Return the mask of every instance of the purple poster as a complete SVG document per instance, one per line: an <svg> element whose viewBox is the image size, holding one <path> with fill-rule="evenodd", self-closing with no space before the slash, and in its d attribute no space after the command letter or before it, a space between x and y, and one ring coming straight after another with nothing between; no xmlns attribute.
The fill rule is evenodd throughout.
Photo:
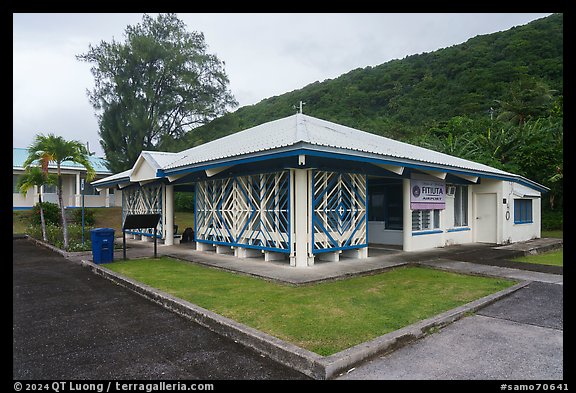
<svg viewBox="0 0 576 393"><path fill-rule="evenodd" d="M415 210L445 209L445 195L446 187L444 181L410 179L410 209Z"/></svg>

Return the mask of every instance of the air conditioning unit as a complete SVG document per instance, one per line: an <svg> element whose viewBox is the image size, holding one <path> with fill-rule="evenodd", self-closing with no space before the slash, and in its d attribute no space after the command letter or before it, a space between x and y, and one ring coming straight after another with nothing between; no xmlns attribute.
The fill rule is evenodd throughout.
<svg viewBox="0 0 576 393"><path fill-rule="evenodd" d="M446 186L446 196L454 197L456 188L456 186L451 185L447 185L449 186Z"/></svg>

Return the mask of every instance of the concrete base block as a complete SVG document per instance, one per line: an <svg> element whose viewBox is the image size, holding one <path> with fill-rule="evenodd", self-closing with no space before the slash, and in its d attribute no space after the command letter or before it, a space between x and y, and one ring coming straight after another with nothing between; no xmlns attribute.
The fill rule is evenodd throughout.
<svg viewBox="0 0 576 393"><path fill-rule="evenodd" d="M261 250L246 248L240 247L236 247L234 250L234 255L239 258L251 258L260 257L262 256L262 252Z"/></svg>
<svg viewBox="0 0 576 393"><path fill-rule="evenodd" d="M137 234L134 234L132 235L134 240L141 240L142 236Z"/></svg>
<svg viewBox="0 0 576 393"><path fill-rule="evenodd" d="M265 256L265 260L266 262L271 261L282 261L286 259L286 255L284 253L280 253L268 251L265 251L264 256Z"/></svg>
<svg viewBox="0 0 576 393"><path fill-rule="evenodd" d="M313 256L308 256L306 266L299 266L301 267L312 266L314 265L315 257ZM296 264L296 257L294 256L290 256L290 266L297 267Z"/></svg>
<svg viewBox="0 0 576 393"><path fill-rule="evenodd" d="M197 242L196 245L196 250L199 251L215 251L215 247L211 244Z"/></svg>
<svg viewBox="0 0 576 393"><path fill-rule="evenodd" d="M155 239L151 236L148 236L142 235L141 241L146 242L153 242L154 240Z"/></svg>
<svg viewBox="0 0 576 393"><path fill-rule="evenodd" d="M179 245L181 241L181 235L175 235L173 239L173 245Z"/></svg>
<svg viewBox="0 0 576 393"><path fill-rule="evenodd" d="M345 257L357 259L364 259L368 258L368 249L369 248L365 247L364 248L345 250L342 251L342 257Z"/></svg>
<svg viewBox="0 0 576 393"><path fill-rule="evenodd" d="M318 254L319 259L320 261L337 262L339 261L340 253L339 251L334 251L336 252L330 252L322 253Z"/></svg>
<svg viewBox="0 0 576 393"><path fill-rule="evenodd" d="M233 252L230 246L216 245L216 254L229 254Z"/></svg>

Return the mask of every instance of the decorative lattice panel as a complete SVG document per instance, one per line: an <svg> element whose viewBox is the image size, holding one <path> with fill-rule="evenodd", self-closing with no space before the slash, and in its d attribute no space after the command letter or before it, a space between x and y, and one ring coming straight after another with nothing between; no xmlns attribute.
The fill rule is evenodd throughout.
<svg viewBox="0 0 576 393"><path fill-rule="evenodd" d="M152 213L162 214L163 208L162 198L163 192L162 184L151 184L153 185L136 186L132 186L122 189L122 223L128 214L154 214ZM139 229L131 231L132 233L153 235L153 229ZM157 227L157 237L162 237L163 231L163 220L160 221Z"/></svg>
<svg viewBox="0 0 576 393"><path fill-rule="evenodd" d="M261 249L286 253L290 252L290 216L289 212L290 198L290 176L288 171L235 177L198 182L196 186L195 235L197 241L210 243Z"/></svg>
<svg viewBox="0 0 576 393"><path fill-rule="evenodd" d="M344 173L320 171L313 171L312 208L313 213L312 220L313 233L312 237L313 245L313 253L318 253L367 246L366 196L367 188L366 176L361 174Z"/></svg>

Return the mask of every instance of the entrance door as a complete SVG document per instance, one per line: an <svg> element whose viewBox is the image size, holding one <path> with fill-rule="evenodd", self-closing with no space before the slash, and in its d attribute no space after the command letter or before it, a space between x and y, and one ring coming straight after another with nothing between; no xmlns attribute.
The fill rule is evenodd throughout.
<svg viewBox="0 0 576 393"><path fill-rule="evenodd" d="M497 213L497 193L486 193L484 194L475 194L476 200L475 198L476 212L475 219L476 241L483 243L497 243L497 221L496 217Z"/></svg>

